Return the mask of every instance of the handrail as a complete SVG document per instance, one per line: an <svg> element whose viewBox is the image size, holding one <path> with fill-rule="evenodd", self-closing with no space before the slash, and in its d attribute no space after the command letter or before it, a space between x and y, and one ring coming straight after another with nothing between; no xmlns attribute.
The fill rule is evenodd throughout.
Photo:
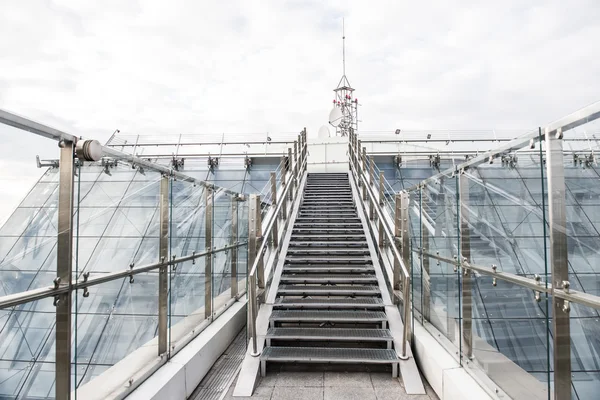
<svg viewBox="0 0 600 400"><path fill-rule="evenodd" d="M278 201L275 210L272 214L263 231L263 237L268 237L270 234L283 203L282 201ZM252 267L248 275L255 275L261 258L257 256L252 265ZM293 184L293 180L291 179L286 182L286 186L283 191L281 195L282 197L287 196L290 188ZM263 240L258 250L257 251L257 255L260 255L266 249L267 241ZM303 171L307 160L307 156L305 156L300 171ZM290 175L294 173L291 171Z"/></svg>
<svg viewBox="0 0 600 400"><path fill-rule="evenodd" d="M411 314L412 308L410 305L410 299L411 277L396 244L396 238L392 233L379 201L374 194L371 182L367 179L365 171L361 171L355 164L359 162L353 145L354 137L351 137L349 142L350 148L350 169L355 180L359 178L368 195L372 210L377 213L377 217L380 222L380 229L382 229L389 243L393 243L391 250L394 260L394 268L392 280L398 275L395 269L398 266L403 277L403 286L402 290L403 304L403 315L404 319L402 345L400 359L405 360L409 359L408 352L408 344L410 337ZM395 294L391 292L391 297L394 298Z"/></svg>
<svg viewBox="0 0 600 400"><path fill-rule="evenodd" d="M300 137L300 144L294 150L295 159L289 158L289 176L279 197L283 201L277 201L274 210L271 214L270 218L262 231L262 237L269 237L272 233L274 227L284 203L283 199L287 199L291 190L290 188L298 184L299 177L306 171L308 155L306 137L305 129ZM256 326L257 310L257 299L256 278L258 267L263 260L263 254L267 245L267 240L260 240L260 245L255 253L255 257L252 261L252 266L249 270L248 277L248 330L251 337L252 348L250 354L255 357L261 354L258 351ZM293 210L293 205L289 206L287 219ZM291 151L290 149L287 156L291 156ZM297 187L296 196L299 192L299 187ZM300 168L297 167L300 163Z"/></svg>
<svg viewBox="0 0 600 400"><path fill-rule="evenodd" d="M105 145L101 145L102 153L108 156L114 157L122 161L141 166L147 169L162 173L176 178L179 180L194 183L204 187L219 189L231 195L239 196L243 196L242 194L213 184L205 181L199 180L176 170L117 150ZM76 143L81 138L65 132L20 116L5 110L0 109L0 123L7 125L51 139L58 141L68 141Z"/></svg>
<svg viewBox="0 0 600 400"><path fill-rule="evenodd" d="M375 195L372 193L372 189L370 183L366 179L363 173L360 177L362 181L366 186L368 195L370 199L374 204L374 209L380 219L383 223L384 228L384 232L386 236L390 243L394 243L396 239L392 233L385 217L384 218L383 210L381 210L379 205L378 200L375 199ZM391 246L391 250L395 258L399 260L402 273L406 277L411 277L396 246Z"/></svg>
<svg viewBox="0 0 600 400"><path fill-rule="evenodd" d="M92 286L127 277L132 277L137 274L148 272L167 266L175 265L182 262L191 261L204 256L218 253L247 245L246 241L208 250L202 252L178 258L174 256L171 260L135 267L131 264L129 269L99 275L88 279L83 275L84 279L75 279L71 281L71 288L67 285L56 285L57 287L50 286L26 291L0 297L0 309L3 309L50 297L76 289L85 289Z"/></svg>

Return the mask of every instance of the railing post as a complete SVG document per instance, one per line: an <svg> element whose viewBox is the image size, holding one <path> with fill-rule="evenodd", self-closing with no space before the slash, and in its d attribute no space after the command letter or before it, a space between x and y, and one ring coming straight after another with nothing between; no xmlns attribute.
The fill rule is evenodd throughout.
<svg viewBox="0 0 600 400"><path fill-rule="evenodd" d="M167 264L159 268L158 329L158 356L168 351L168 286L169 268ZM159 214L159 258L160 262L168 262L169 258L169 176L163 175L160 182Z"/></svg>
<svg viewBox="0 0 600 400"><path fill-rule="evenodd" d="M464 171L460 171L459 176L460 223L460 264L470 263L470 239L469 216L469 183L468 178L464 173ZM463 268L462 279L462 337L464 348L463 352L466 357L470 359L473 357L472 340L472 286L471 273L470 269Z"/></svg>
<svg viewBox="0 0 600 400"><path fill-rule="evenodd" d="M287 198L286 196L282 196L281 219L286 220L287 218ZM285 189L286 182L285 175L285 170L283 170L282 169L280 181L281 179L281 187Z"/></svg>
<svg viewBox="0 0 600 400"><path fill-rule="evenodd" d="M297 179L299 170L298 165L298 142L296 141L294 141L294 147L293 151L294 161L294 170L293 168L294 174L293 173L295 185L296 187L298 184Z"/></svg>
<svg viewBox="0 0 600 400"><path fill-rule="evenodd" d="M262 254L256 254L261 244L262 237L261 210L260 195L252 194L251 193L249 201L249 207L248 254L248 264L249 266L253 265L257 257L259 257L259 261L256 272L257 276L257 283L259 288L264 288L264 264L262 261Z"/></svg>
<svg viewBox="0 0 600 400"><path fill-rule="evenodd" d="M277 200L276 175L275 171L270 173L271 188L271 192L272 206L275 210L277 206ZM278 215L273 215L274 221L271 234L272 242L274 248L278 248Z"/></svg>
<svg viewBox="0 0 600 400"><path fill-rule="evenodd" d="M292 149L288 147L288 159L289 171L291 172L290 177L290 189L288 192L289 196L289 200L292 201L294 197L294 188L295 190L294 183L293 171L294 171L292 164L293 160L292 155Z"/></svg>
<svg viewBox="0 0 600 400"><path fill-rule="evenodd" d="M258 306L257 302L256 285L256 276L252 274L249 277L248 292L249 290L249 297L247 305L248 317L248 327L251 338L252 347L251 356L256 357L260 354L257 348L257 339L256 326L257 310ZM250 258L248 261L250 266Z"/></svg>
<svg viewBox="0 0 600 400"><path fill-rule="evenodd" d="M548 185L549 226L550 230L550 261L552 277L552 287L565 290L569 289L567 236L566 221L566 189L565 184L562 133L562 128L551 134L547 128L545 134L546 148L546 173ZM552 322L554 353L553 351L554 371L554 399L571 400L571 348L570 321L569 314L570 308L568 302L552 295Z"/></svg>
<svg viewBox="0 0 600 400"><path fill-rule="evenodd" d="M208 319L212 317L212 290L213 292L212 283L212 258L213 240L212 236L213 218L213 189L210 187L206 187L204 192L205 206L205 246L207 251L212 251L205 256L205 318Z"/></svg>
<svg viewBox="0 0 600 400"><path fill-rule="evenodd" d="M394 227L394 235L395 243L392 245L396 246L399 251L401 250L400 243L402 232L401 220L402 220L401 214L402 202L400 193L395 195ZM393 290L400 290L401 283L400 278L400 273L401 269L400 262L395 256L394 258L393 280L392 282L393 286Z"/></svg>
<svg viewBox="0 0 600 400"><path fill-rule="evenodd" d="M56 287L69 287L68 291L55 297L56 315L55 357L56 361L55 378L55 398L60 399L69 399L71 392L71 327L71 312L72 294L71 289L72 275L73 223L74 181L74 144L71 140L61 142L59 169L59 194L58 217L57 254L57 276L54 282Z"/></svg>
<svg viewBox="0 0 600 400"><path fill-rule="evenodd" d="M356 154L355 165L357 170L358 180L358 187L362 186L361 174L362 176L361 162L362 158L361 153L361 140L358 140L358 144L356 148Z"/></svg>
<svg viewBox="0 0 600 400"><path fill-rule="evenodd" d="M368 175L367 164L367 158L366 147L363 147L362 154L362 171L364 175ZM368 179L365 179L366 182L364 187L363 188L363 201L366 201L368 197L367 192L367 187Z"/></svg>
<svg viewBox="0 0 600 400"><path fill-rule="evenodd" d="M404 264L408 267L410 264L410 236L409 213L409 193L406 191L401 191L401 221L402 237L401 252L403 259Z"/></svg>
<svg viewBox="0 0 600 400"><path fill-rule="evenodd" d="M238 252L238 248L231 248L231 298L237 298L238 292L238 277L237 270ZM238 241L238 202L239 200L237 196L232 196L231 201L232 218L231 223L231 245L236 245Z"/></svg>
<svg viewBox="0 0 600 400"><path fill-rule="evenodd" d="M422 277L422 291L423 295L422 314L424 319L428 321L430 320L430 263L429 255L424 254L429 252L429 231L422 215L423 211L423 198L425 189L421 185L420 189L420 200L419 211L421 214L421 255Z"/></svg>
<svg viewBox="0 0 600 400"><path fill-rule="evenodd" d="M374 160L373 156L369 156L370 164L370 172L369 176L370 186L375 187L374 172ZM374 213L375 215L374 208L375 206L374 201L369 201L369 218L372 222L374 219Z"/></svg>
<svg viewBox="0 0 600 400"><path fill-rule="evenodd" d="M380 171L379 180L379 204L383 211L384 199L384 173ZM384 247L384 240L385 240L383 220L382 218L379 218L379 224L378 235L379 233L378 241L379 247L382 248Z"/></svg>

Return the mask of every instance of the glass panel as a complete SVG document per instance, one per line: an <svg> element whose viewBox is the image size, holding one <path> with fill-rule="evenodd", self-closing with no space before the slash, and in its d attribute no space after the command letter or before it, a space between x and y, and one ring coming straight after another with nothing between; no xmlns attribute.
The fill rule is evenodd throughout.
<svg viewBox="0 0 600 400"><path fill-rule="evenodd" d="M422 247L428 249L429 254L438 255L445 258L452 259L459 254L459 231L457 201L457 191L458 179L450 175L443 175L440 179L429 183L422 189L421 208L421 221L423 229L427 229L427 239L422 242ZM459 281L460 273L456 270L455 265L429 258L430 299L428 314L430 323L459 349L461 345L461 313L459 292L460 288Z"/></svg>
<svg viewBox="0 0 600 400"><path fill-rule="evenodd" d="M169 341L171 350L182 339L197 327L205 318L205 278L206 256L177 264L176 268L170 270L169 321ZM202 186L182 181L170 180L170 228L169 232L170 246L170 256L183 257L206 251L206 189Z"/></svg>
<svg viewBox="0 0 600 400"><path fill-rule="evenodd" d="M596 296L600 295L600 247L598 241L600 234L600 168L597 162L597 156L600 146L596 137L600 123L596 120L564 133L563 147L564 155L563 161L566 191L566 217L569 281L572 289L582 291ZM571 303L570 317L572 386L575 399L595 398L600 391L600 343L598 337L600 330L600 314L599 310Z"/></svg>
<svg viewBox="0 0 600 400"><path fill-rule="evenodd" d="M475 265L487 267L533 279L537 274L544 282L547 278L545 220L543 172L545 167L541 159L540 144L534 149L527 147L466 170L462 176L468 188L468 197L460 200L466 203L470 249L470 262ZM513 399L549 398L548 375L550 368L547 301L543 295L537 303L534 291L499 279L494 285L492 277L473 272L471 276L472 288L468 297L463 292L463 301L472 303L472 321L473 361L468 367L479 366L504 391Z"/></svg>

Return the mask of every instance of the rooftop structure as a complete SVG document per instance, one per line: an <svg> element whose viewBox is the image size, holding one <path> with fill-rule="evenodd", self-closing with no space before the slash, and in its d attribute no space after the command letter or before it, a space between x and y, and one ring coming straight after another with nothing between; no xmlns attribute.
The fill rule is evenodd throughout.
<svg viewBox="0 0 600 400"><path fill-rule="evenodd" d="M306 398L343 393L344 385L333 385L337 371L352 371L367 396L420 395L443 398L592 399L600 388L598 335L600 315L598 252L598 123L600 103L596 103L530 132L410 131L393 127L388 132L345 131L346 136L315 145L304 129L251 140L242 134L150 136L115 133L104 146L0 110L0 122L60 142L56 160L40 160L41 177L0 230L0 398L167 398L218 398L222 395L270 393L270 398L284 398L289 382L316 379L304 392ZM213 389L218 376L225 384Z"/></svg>

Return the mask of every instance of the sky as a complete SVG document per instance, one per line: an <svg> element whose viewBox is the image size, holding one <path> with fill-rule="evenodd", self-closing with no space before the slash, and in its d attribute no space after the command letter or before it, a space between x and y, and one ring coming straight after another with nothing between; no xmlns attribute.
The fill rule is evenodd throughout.
<svg viewBox="0 0 600 400"><path fill-rule="evenodd" d="M341 26L344 17L346 30L346 72L359 100L360 130L431 129L521 129L525 131L545 124L600 99L600 59L598 43L600 36L600 2L593 0L417 2L400 1L234 0L223 2L199 1L162 1L0 0L0 107L79 136L106 141L116 128L125 134L177 135L181 133L260 132L295 132L306 126L310 137L327 120L334 89L342 75ZM35 156L58 158L57 143L0 124L0 223L7 218L43 172L35 167Z"/></svg>

